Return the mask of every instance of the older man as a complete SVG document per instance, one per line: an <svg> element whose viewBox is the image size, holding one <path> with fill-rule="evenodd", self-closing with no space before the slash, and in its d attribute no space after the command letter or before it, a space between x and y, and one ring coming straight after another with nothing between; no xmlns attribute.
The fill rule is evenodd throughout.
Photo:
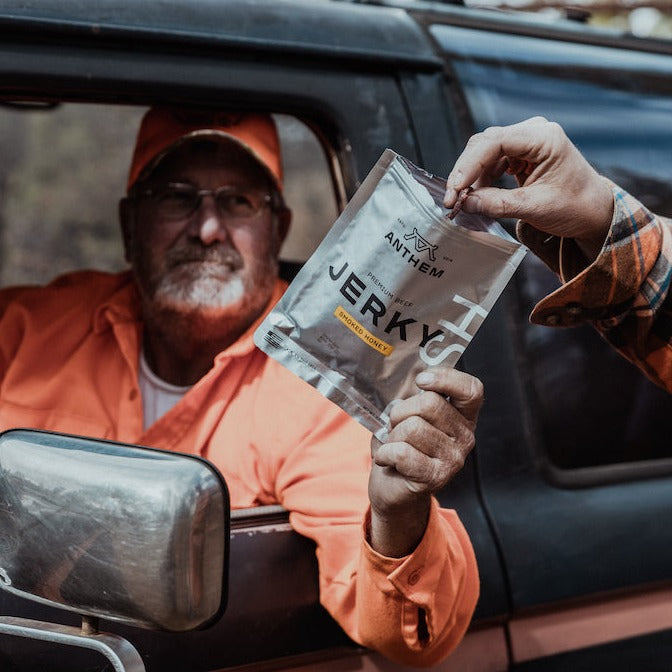
<svg viewBox="0 0 672 672"><path fill-rule="evenodd" d="M431 496L460 469L473 444L474 427L482 399L480 381L462 372L436 369L418 378L419 394L396 404L388 443L382 445L342 411L253 346L252 332L286 287L278 278L278 253L291 219L283 200L280 149L272 118L261 115L226 115L153 109L143 118L130 171L127 197L120 202L120 217L130 272L114 275L88 271L63 276L44 288L4 290L0 297L0 427L29 426L112 439L202 455L214 463L225 476L234 508L280 503L289 510L293 528L316 541L322 602L352 638L394 659L413 664L432 664L447 655L463 637L478 597L478 577L471 544L454 511L442 510Z"/></svg>

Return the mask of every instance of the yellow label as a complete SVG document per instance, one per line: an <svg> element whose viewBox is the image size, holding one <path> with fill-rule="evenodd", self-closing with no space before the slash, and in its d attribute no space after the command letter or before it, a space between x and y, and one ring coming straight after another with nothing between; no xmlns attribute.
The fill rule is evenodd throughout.
<svg viewBox="0 0 672 672"><path fill-rule="evenodd" d="M355 334L365 343L385 356L389 356L395 347L378 338L369 331L347 312L342 306L338 306L334 313L335 317L340 321Z"/></svg>

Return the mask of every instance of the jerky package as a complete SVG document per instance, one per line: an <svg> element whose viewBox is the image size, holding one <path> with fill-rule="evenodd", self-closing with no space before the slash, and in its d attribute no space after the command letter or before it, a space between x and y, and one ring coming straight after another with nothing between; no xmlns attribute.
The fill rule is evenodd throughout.
<svg viewBox="0 0 672 672"><path fill-rule="evenodd" d="M495 221L459 211L452 220L442 204L446 181L427 173L390 149L384 152L313 255L308 260L275 307L255 332L255 345L320 391L383 441L389 427L388 404L418 392L413 380L420 371L432 365L454 366L487 315L527 251Z"/></svg>

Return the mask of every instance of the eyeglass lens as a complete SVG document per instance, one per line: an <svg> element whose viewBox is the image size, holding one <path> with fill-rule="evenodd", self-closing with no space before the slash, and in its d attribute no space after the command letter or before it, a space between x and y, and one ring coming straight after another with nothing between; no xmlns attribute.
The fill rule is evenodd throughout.
<svg viewBox="0 0 672 672"><path fill-rule="evenodd" d="M155 199L160 213L166 217L176 219L188 217L200 207L203 197L213 195L219 214L224 217L244 219L257 215L270 200L270 195L252 191L247 191L229 186L222 186L215 190L199 189L192 185L184 184L169 184L165 188L151 192Z"/></svg>

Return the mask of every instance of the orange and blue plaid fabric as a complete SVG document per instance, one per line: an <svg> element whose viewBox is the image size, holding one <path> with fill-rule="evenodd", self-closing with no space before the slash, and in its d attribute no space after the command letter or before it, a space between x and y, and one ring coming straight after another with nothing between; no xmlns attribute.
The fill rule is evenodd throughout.
<svg viewBox="0 0 672 672"><path fill-rule="evenodd" d="M533 323L550 326L572 326L586 322L591 322L609 343L643 371L651 380L672 392L672 299L668 298L672 273L672 220L655 215L628 193L612 183L614 198L614 213L610 230L598 258L589 266L573 240L547 236L523 222L518 223L517 236L560 277L564 284L539 302L529 317Z"/></svg>

